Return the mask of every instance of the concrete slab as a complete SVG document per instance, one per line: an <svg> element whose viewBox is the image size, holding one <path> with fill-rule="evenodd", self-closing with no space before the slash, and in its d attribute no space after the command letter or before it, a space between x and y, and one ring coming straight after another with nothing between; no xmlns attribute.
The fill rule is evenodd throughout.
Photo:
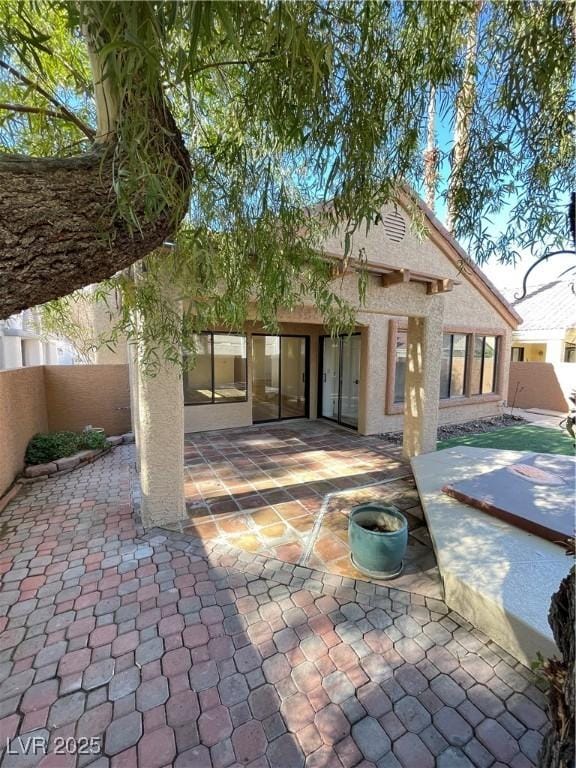
<svg viewBox="0 0 576 768"><path fill-rule="evenodd" d="M446 603L524 664L529 664L539 652L546 657L557 652L547 618L551 597L570 568L573 560L566 556L563 548L462 503L442 492L442 487L519 461L528 453L464 447L456 447L412 459L412 468L431 536L444 586Z"/></svg>

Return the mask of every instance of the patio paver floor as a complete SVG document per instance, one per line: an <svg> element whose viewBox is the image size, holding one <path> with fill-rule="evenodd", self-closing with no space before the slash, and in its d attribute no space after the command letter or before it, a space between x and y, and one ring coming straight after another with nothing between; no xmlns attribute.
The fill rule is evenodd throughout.
<svg viewBox="0 0 576 768"><path fill-rule="evenodd" d="M143 532L132 511L130 493L133 454L131 446L122 446L87 467L25 487L0 515L0 744L2 768L17 766L119 768L223 768L248 765L254 768L452 767L461 766L525 768L534 764L547 721L544 696L534 675L436 599L350 579L235 549L225 544L160 529ZM95 754L54 754L57 739L96 738ZM49 752L22 755L29 736L37 736Z"/></svg>
<svg viewBox="0 0 576 768"><path fill-rule="evenodd" d="M408 517L410 534L403 574L392 582L376 582L438 598L442 596L439 574L409 464L401 456L401 448L376 437L364 437L321 421L295 421L239 429L190 434L185 437L186 495L190 524L185 528L186 532L205 541L218 540L249 552L257 552L289 563L318 569L348 578L367 579L350 561L347 532L349 510L358 503L378 500L398 506Z"/></svg>

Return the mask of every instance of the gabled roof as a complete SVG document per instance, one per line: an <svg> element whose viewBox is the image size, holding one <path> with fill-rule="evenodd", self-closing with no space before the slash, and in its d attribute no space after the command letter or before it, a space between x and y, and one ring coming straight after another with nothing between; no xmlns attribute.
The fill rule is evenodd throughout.
<svg viewBox="0 0 576 768"><path fill-rule="evenodd" d="M484 297L515 330L522 322L522 318L516 310L493 284L480 268L472 261L467 253L454 237L439 220L428 206L413 190L406 188L401 196L405 199L400 201L409 214L410 205L415 203L424 216L428 226L428 230L431 238L440 248L453 264L459 267L463 266L462 276L468 279L480 292Z"/></svg>
<svg viewBox="0 0 576 768"><path fill-rule="evenodd" d="M558 280L534 287L526 297L515 302L513 306L521 312L524 320L520 328L521 332L533 330L562 330L576 326L576 297L574 293L572 281Z"/></svg>

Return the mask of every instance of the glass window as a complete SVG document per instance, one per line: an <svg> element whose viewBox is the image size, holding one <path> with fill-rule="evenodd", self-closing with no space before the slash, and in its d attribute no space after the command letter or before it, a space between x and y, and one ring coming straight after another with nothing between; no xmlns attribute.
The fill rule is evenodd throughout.
<svg viewBox="0 0 576 768"><path fill-rule="evenodd" d="M214 386L214 401L238 402L246 399L246 340L244 336L218 334L213 334Z"/></svg>
<svg viewBox="0 0 576 768"><path fill-rule="evenodd" d="M486 394L495 392L497 370L498 346L497 337L493 336L476 336L474 351L472 375L472 394Z"/></svg>
<svg viewBox="0 0 576 768"><path fill-rule="evenodd" d="M465 380L468 338L466 334L444 334L443 339L443 347L441 365L440 394L441 399L460 397L464 395Z"/></svg>
<svg viewBox="0 0 576 768"><path fill-rule="evenodd" d="M564 362L571 363L576 363L576 343L566 343L565 346Z"/></svg>
<svg viewBox="0 0 576 768"><path fill-rule="evenodd" d="M450 370L451 364L452 336L449 334L443 334L443 341L440 378L440 398L445 399L450 397Z"/></svg>
<svg viewBox="0 0 576 768"><path fill-rule="evenodd" d="M184 371L183 377L184 383L184 400L185 404L192 404L212 402L212 377L211 346L211 334L202 334L195 337L196 352L195 367Z"/></svg>
<svg viewBox="0 0 576 768"><path fill-rule="evenodd" d="M460 397L464 395L468 342L468 336L464 334L454 334L453 337L451 374L450 385L450 397Z"/></svg>
<svg viewBox="0 0 576 768"><path fill-rule="evenodd" d="M497 339L493 336L486 336L484 346L484 364L482 380L482 394L491 393L495 391L496 375L497 349Z"/></svg>
<svg viewBox="0 0 576 768"><path fill-rule="evenodd" d="M511 362L524 362L524 347L512 347L511 354Z"/></svg>
<svg viewBox="0 0 576 768"><path fill-rule="evenodd" d="M395 371L394 394L394 403L404 403L406 363L407 349L407 331L398 331L396 337L396 356Z"/></svg>
<svg viewBox="0 0 576 768"><path fill-rule="evenodd" d="M210 333L204 333L195 337L196 347L196 358L194 368L184 371L183 379L184 393L184 401L186 405L245 401L247 397L247 370L246 337L241 335Z"/></svg>

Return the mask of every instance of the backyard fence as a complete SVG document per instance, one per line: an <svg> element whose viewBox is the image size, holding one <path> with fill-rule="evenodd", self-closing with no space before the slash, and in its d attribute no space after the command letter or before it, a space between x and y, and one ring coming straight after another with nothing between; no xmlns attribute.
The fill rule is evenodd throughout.
<svg viewBox="0 0 576 768"><path fill-rule="evenodd" d="M129 377L127 365L77 365L73 366L42 366L22 368L0 372L0 496L6 490L23 467L26 447L31 437L38 432L66 430L79 431L88 425L103 428L108 435L123 434L131 429Z"/></svg>
<svg viewBox="0 0 576 768"><path fill-rule="evenodd" d="M508 405L523 409L534 408L563 412L568 410L567 396L576 385L576 364L568 363L511 362L510 367L508 398Z"/></svg>

